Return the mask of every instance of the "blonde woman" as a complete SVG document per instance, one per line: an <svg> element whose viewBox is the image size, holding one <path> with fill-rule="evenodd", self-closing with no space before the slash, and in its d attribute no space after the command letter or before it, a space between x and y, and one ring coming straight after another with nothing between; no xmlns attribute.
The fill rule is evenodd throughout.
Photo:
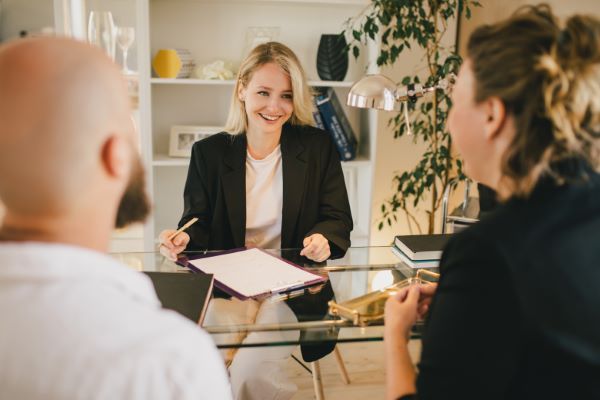
<svg viewBox="0 0 600 400"><path fill-rule="evenodd" d="M257 46L243 62L238 73L225 132L210 137L194 144L184 195L184 212L179 227L195 216L200 220L171 241L166 239L174 230L161 232L161 252L173 260L182 250L217 250L243 247L278 248L300 248L300 255L318 262L343 256L350 245L350 234L353 225L339 155L328 134L314 126L312 95L301 66L295 54L283 44L272 42ZM236 352L229 369L235 399L290 399L297 389L285 374L284 367L294 346L275 346L267 348L242 348ZM205 321L207 325L255 323L277 323L296 322L306 304L296 304L294 300L274 302L215 298L211 301ZM279 332L254 332L243 338L244 344L268 341L294 342L300 339L297 331ZM304 361L315 361L333 350L335 343L322 345L301 346ZM333 294L328 286L309 301L299 302L326 304Z"/></svg>
<svg viewBox="0 0 600 400"><path fill-rule="evenodd" d="M600 20L587 16L573 16L561 27L547 5L521 9L506 21L478 28L470 37L467 56L452 95L453 105L449 119L449 127L453 140L464 159L467 174L495 190L502 204L478 224L454 237L445 249L440 266L441 276L437 289L431 286L414 287L389 300L386 306L387 391L389 399L410 398L418 391L418 399L567 399L600 399L600 174ZM429 309L422 342L423 346L417 379L407 350L407 335L412 324Z"/></svg>
<svg viewBox="0 0 600 400"><path fill-rule="evenodd" d="M195 216L200 220L184 233L179 234L171 241L166 239L174 230L165 230L160 236L162 253L173 259L183 250L226 249L243 247L280 248L301 248L301 255L318 262L343 256L350 244L350 235L353 225L341 166L336 149L326 132L314 127L312 96L302 68L295 54L283 44L271 42L257 46L241 64L232 98L226 131L196 143L193 147L189 170L184 192L184 211L179 227Z"/></svg>

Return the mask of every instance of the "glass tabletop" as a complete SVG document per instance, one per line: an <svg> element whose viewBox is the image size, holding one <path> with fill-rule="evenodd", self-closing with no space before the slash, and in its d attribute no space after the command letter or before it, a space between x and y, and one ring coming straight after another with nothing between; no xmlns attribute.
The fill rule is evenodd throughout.
<svg viewBox="0 0 600 400"><path fill-rule="evenodd" d="M366 326L354 326L353 322L329 314L329 302L333 300L338 304L381 289L415 276L418 271L401 262L392 252L389 246L377 247L351 247L343 258L320 263L314 263L299 255L301 249L270 249L265 251L301 266L328 279L325 283L282 294L277 294L258 300L252 299L240 300L214 288L202 326L213 338L218 347L225 348L295 345L314 345L345 342L376 341L383 339L383 321L375 321ZM157 252L141 252L137 253L112 253L111 255L132 268L142 271L193 273L187 269L167 259ZM419 323L412 332L415 337L419 336ZM186 252L189 258L200 253Z"/></svg>

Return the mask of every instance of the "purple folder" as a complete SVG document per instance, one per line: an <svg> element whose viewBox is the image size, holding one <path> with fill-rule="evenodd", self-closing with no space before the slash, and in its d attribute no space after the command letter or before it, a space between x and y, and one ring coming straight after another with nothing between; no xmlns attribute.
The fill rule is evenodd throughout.
<svg viewBox="0 0 600 400"><path fill-rule="evenodd" d="M287 287L279 291L270 291L250 297L245 296L237 291L221 282L215 277L214 284L216 287L229 294L241 300L245 300L251 298L261 298L278 293L282 293L317 284L326 282L328 278L322 277L318 277L312 280L296 285ZM238 248L229 250L209 252L180 257L176 262L178 264L195 272L202 273L206 273L193 265L190 261L197 259L206 258L243 251L248 250L247 248ZM311 273L309 270L282 258L268 253L261 249L256 249L270 256L278 259L294 267L302 270Z"/></svg>

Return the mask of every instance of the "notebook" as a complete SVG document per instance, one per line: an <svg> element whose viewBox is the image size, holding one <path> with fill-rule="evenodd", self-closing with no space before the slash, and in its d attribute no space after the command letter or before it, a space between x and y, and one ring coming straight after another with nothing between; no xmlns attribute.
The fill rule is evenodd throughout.
<svg viewBox="0 0 600 400"><path fill-rule="evenodd" d="M325 282L327 278L312 273L303 268L288 261L279 258L257 248L250 249L237 249L224 252L214 255L210 253L203 256L177 261L182 265L194 270L215 275L215 286L232 295L241 299L261 297L272 294L285 292L313 284Z"/></svg>
<svg viewBox="0 0 600 400"><path fill-rule="evenodd" d="M410 259L414 261L431 260L439 260L441 257L443 249L451 236L451 234L431 234L429 235L400 235L395 237L394 243L396 247Z"/></svg>
<svg viewBox="0 0 600 400"><path fill-rule="evenodd" d="M213 285L213 276L208 274L192 273L144 272L151 279L158 297L163 307L164 308L173 310L201 325L211 296Z"/></svg>

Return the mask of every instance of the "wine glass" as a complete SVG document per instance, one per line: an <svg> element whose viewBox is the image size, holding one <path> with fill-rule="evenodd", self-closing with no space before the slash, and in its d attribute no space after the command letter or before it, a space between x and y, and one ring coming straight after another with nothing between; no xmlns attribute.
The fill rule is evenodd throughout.
<svg viewBox="0 0 600 400"><path fill-rule="evenodd" d="M89 16L88 27L88 41L92 44L96 45L103 49L111 58L114 62L115 56L115 26L111 12L105 11L91 11Z"/></svg>
<svg viewBox="0 0 600 400"><path fill-rule="evenodd" d="M133 27L128 27L124 26L122 27L118 27L116 31L116 39L120 49L122 53L122 74L130 74L134 72L128 68L127 63L128 50L133 43L135 38L135 31Z"/></svg>

